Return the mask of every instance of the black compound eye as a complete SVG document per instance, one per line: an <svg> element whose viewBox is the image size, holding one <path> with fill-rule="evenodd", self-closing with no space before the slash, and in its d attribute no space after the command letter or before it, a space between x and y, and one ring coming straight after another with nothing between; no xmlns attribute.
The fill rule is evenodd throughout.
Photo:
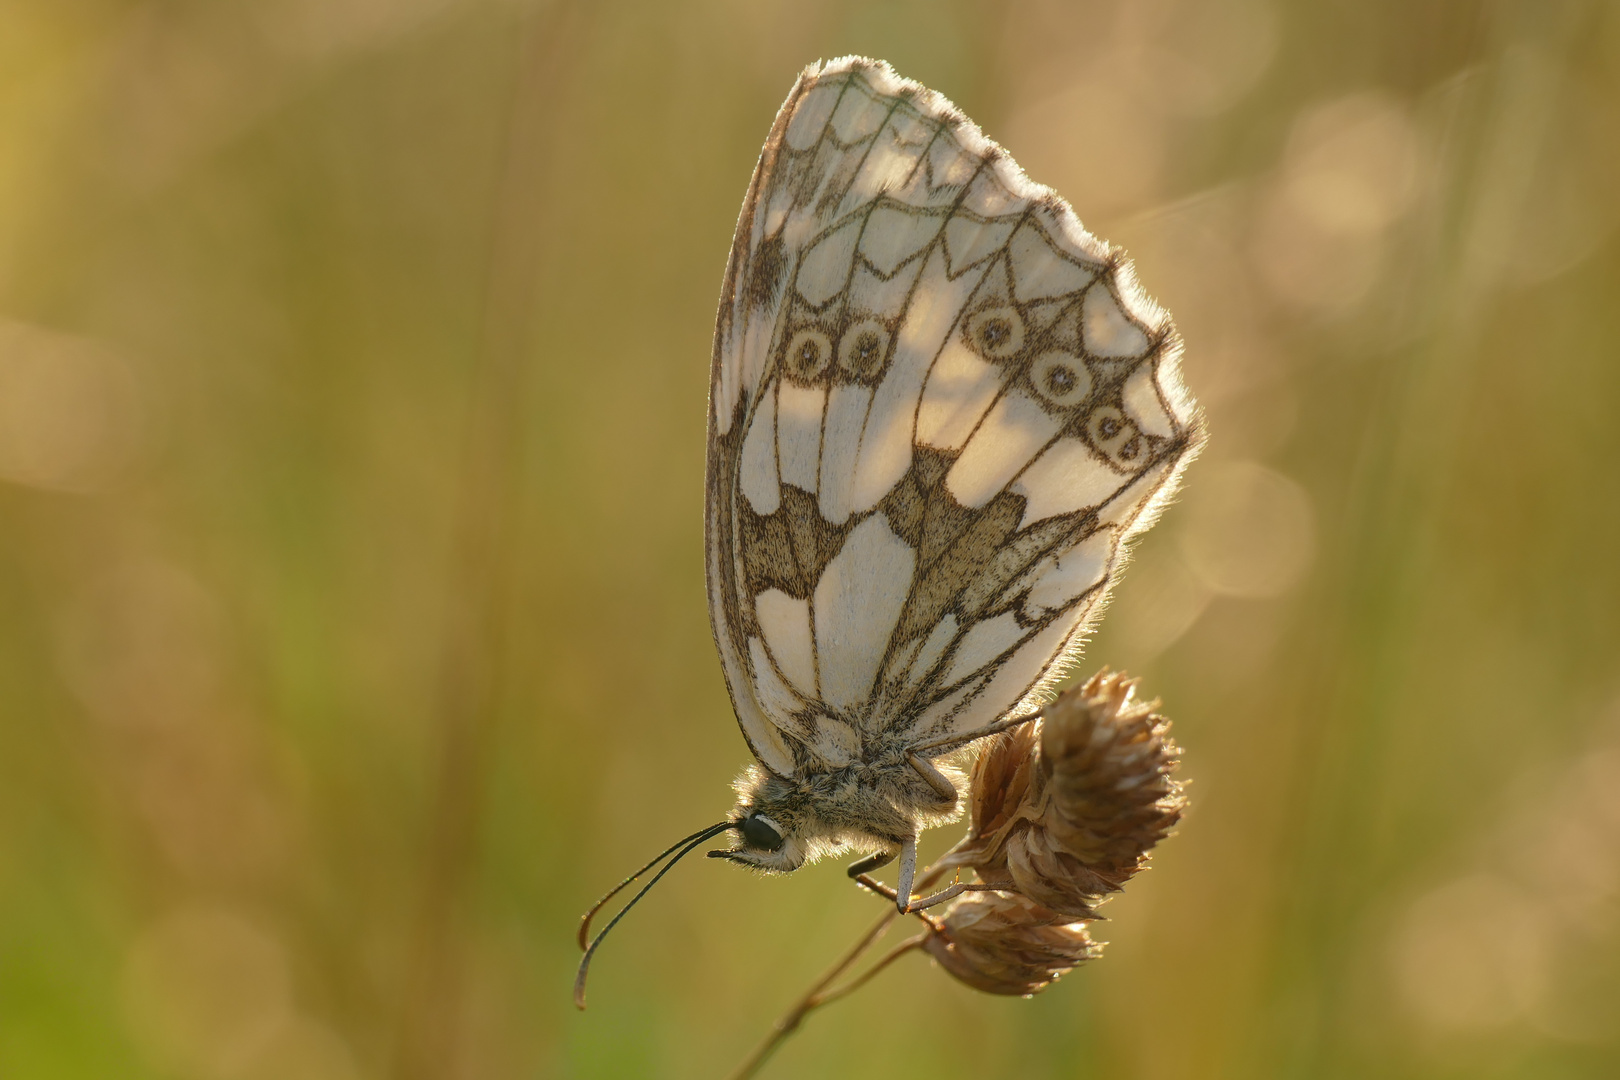
<svg viewBox="0 0 1620 1080"><path fill-rule="evenodd" d="M745 844L752 848L770 851L778 850L784 844L784 837L776 825L763 815L754 813L742 820L740 827Z"/></svg>

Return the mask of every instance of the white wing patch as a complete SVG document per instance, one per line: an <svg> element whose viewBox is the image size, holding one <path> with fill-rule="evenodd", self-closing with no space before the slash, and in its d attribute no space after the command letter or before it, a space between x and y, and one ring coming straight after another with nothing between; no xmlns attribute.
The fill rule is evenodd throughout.
<svg viewBox="0 0 1620 1080"><path fill-rule="evenodd" d="M1015 388L1002 396L981 421L946 476L945 485L948 493L963 507L980 509L1004 489L1061 430L1061 418L1053 416L1021 388Z"/></svg>
<svg viewBox="0 0 1620 1080"><path fill-rule="evenodd" d="M1064 201L1035 183L944 99L874 61L847 58L807 70L777 117L743 207L722 296L712 367L707 522L711 618L740 725L763 766L784 777L835 769L943 732L964 733L1036 708L1073 654L1123 562L1130 537L1149 524L1202 439L1197 413L1178 376L1180 342L1167 316L1142 294L1122 253L1087 233Z"/></svg>
<svg viewBox="0 0 1620 1080"><path fill-rule="evenodd" d="M1021 528L1043 519L1100 505L1128 482L1130 476L1116 470L1108 460L1094 450L1080 437L1066 436L1058 439L1045 449L1017 480L1012 490L1026 499Z"/></svg>
<svg viewBox="0 0 1620 1080"><path fill-rule="evenodd" d="M957 335L940 353L929 375L918 417L918 443L923 446L948 451L960 450L993 402L1001 387L1001 374L994 364L983 360Z"/></svg>
<svg viewBox="0 0 1620 1080"><path fill-rule="evenodd" d="M873 393L872 388L856 383L834 385L830 394L823 435L819 491L820 495L819 509L823 519L832 525L842 525L852 513L856 465L861 439Z"/></svg>
<svg viewBox="0 0 1620 1080"><path fill-rule="evenodd" d="M856 709L868 698L889 640L910 590L916 559L915 551L892 532L882 514L873 514L850 532L838 554L824 567L814 592L816 646L824 674L821 687L824 702L841 713Z"/></svg>
<svg viewBox="0 0 1620 1080"><path fill-rule="evenodd" d="M803 699L815 700L818 692L808 601L794 598L778 589L768 589L754 598L756 616L770 654L781 673Z"/></svg>
<svg viewBox="0 0 1620 1080"><path fill-rule="evenodd" d="M761 515L772 515L780 504L780 496L777 463L776 416L776 395L766 394L750 423L742 446L739 485L754 512Z"/></svg>
<svg viewBox="0 0 1620 1080"><path fill-rule="evenodd" d="M781 483L794 485L806 491L818 491L822 429L828 393L826 388L806 387L784 382L778 386L777 454Z"/></svg>

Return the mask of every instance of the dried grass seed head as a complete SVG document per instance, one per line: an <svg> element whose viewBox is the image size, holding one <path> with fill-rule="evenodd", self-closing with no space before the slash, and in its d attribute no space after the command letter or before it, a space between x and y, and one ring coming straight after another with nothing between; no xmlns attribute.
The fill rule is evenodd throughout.
<svg viewBox="0 0 1620 1080"><path fill-rule="evenodd" d="M1118 890L1146 861L1149 850L1178 822L1186 802L1173 775L1180 753L1168 735L1168 722L1136 697L1137 681L1105 670L1053 700L1038 721L1009 730L987 742L974 768L970 801L972 828L943 864L972 868L984 884L1006 887L1002 892L973 892L954 902L923 940L922 947L955 978L986 993L1033 995L1074 967L1099 955L1103 946L1090 938L1084 923L1098 918L1093 906L1107 894Z"/></svg>
<svg viewBox="0 0 1620 1080"><path fill-rule="evenodd" d="M971 781L972 832L948 859L951 864L972 867L986 883L1003 883L1043 906L1075 918L1095 918L1094 904L1119 888L1146 863L1148 852L1178 821L1186 805L1180 785L1172 776L1180 753L1168 735L1169 722L1136 696L1137 681L1105 670L1051 702L1038 722L999 735L981 754Z"/></svg>
<svg viewBox="0 0 1620 1080"><path fill-rule="evenodd" d="M1037 993L1066 972L1100 954L1101 945L1088 936L1085 925L1016 894L974 893L954 903L940 923L923 941L922 948L955 978L976 989L995 994L1026 996Z"/></svg>

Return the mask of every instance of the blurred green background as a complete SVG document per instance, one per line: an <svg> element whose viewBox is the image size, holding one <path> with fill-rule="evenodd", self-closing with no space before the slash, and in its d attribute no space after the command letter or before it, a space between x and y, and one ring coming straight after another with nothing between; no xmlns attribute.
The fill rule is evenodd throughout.
<svg viewBox="0 0 1620 1080"><path fill-rule="evenodd" d="M1193 812L1099 928L1109 952L1031 1002L980 996L912 956L855 998L816 1015L768 1068L771 1077L1615 1077L1620 1062L1620 10L1581 0L847 2L535 3L524 0L2 0L0 21L0 1077L301 1079L721 1076L878 909L831 864L772 880L694 859L602 950L585 1015L569 1005L577 914L609 884L674 837L719 817L744 758L707 628L701 553L705 384L716 295L739 202L773 113L804 63L853 51L880 56L954 99L1100 234L1131 249L1145 286L1176 314L1214 439L1129 573L1086 659L1143 674L1184 743Z"/></svg>

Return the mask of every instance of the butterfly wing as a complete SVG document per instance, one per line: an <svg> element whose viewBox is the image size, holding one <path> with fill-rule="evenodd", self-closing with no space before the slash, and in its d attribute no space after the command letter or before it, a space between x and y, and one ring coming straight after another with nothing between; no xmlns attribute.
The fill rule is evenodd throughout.
<svg viewBox="0 0 1620 1080"><path fill-rule="evenodd" d="M707 493L707 559L712 624L737 718L755 757L785 777L853 763L876 736L927 737L968 731L1036 707L1063 672L1122 565L1128 537L1149 525L1202 439L1195 406L1178 378L1179 340L1167 315L1141 293L1122 254L1084 231L1065 201L1031 181L946 100L873 60L847 58L805 71L776 118L744 202L725 278L712 360Z"/></svg>

